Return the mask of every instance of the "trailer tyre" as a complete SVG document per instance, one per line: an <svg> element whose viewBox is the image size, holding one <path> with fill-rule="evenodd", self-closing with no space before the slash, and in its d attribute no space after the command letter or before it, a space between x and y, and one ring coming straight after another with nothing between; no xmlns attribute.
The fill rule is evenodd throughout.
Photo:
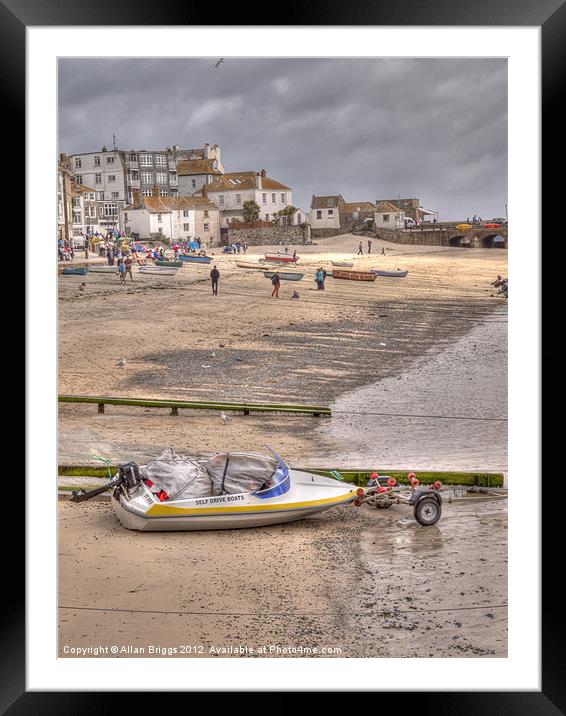
<svg viewBox="0 0 566 716"><path fill-rule="evenodd" d="M438 522L441 516L441 504L436 498L422 498L416 505L414 509L414 515L416 520L423 526L430 526Z"/></svg>

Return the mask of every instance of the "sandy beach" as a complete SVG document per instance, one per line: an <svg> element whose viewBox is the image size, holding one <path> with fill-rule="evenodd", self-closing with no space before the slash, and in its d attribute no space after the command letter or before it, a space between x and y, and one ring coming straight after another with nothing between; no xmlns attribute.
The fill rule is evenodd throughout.
<svg viewBox="0 0 566 716"><path fill-rule="evenodd" d="M355 257L360 238L349 236L318 241L316 246L298 247L303 281L283 282L279 299L270 298L271 285L261 272L235 266L244 256L214 255L221 274L218 297L212 296L208 275L211 267L184 266L173 278L134 274L134 283L120 286L115 276L98 274L59 278L59 393L186 399L218 399L330 405L333 417L232 414L225 423L217 412L183 411L172 417L167 410L109 406L99 415L95 405L59 404L59 464L96 464L96 457L142 463L169 446L188 454L273 447L294 467L507 471L507 305L489 285L498 273L507 274L507 251L410 246L373 241L374 256ZM115 656L432 657L506 656L507 650L507 500L480 500L446 503L441 521L432 527L420 528L410 510L342 507L296 523L251 530L154 534L131 533L119 526L108 501L59 502L60 656L113 656L87 650L96 645L127 647ZM318 265L332 270L331 261L354 257L358 268L408 269L406 279L380 278L369 284L327 278L325 292L317 291L313 276ZM274 247L252 247L244 259L253 261Z"/></svg>
<svg viewBox="0 0 566 716"><path fill-rule="evenodd" d="M258 271L236 268L243 256L214 255L221 274L219 296L210 294L209 267L185 266L173 278L135 274L135 282L124 287L112 275L88 274L84 293L77 290L84 277L60 277L59 325L60 393L187 399L218 399L331 405L335 413L331 420L308 417L235 415L224 424L217 413L185 412L174 418L165 410L107 407L105 415L97 415L95 406L60 404L59 463L89 464L97 454L119 461L153 456L169 445L195 454L227 449L254 449L269 443L293 462L340 465L454 469L506 469L506 421L481 422L482 417L506 418L506 303L488 285L498 273L506 273L507 251L410 246L373 241L373 256L355 257L360 237L350 236L319 240L316 246L298 247L303 281L283 282L279 299L271 299L271 283ZM356 267L407 268L406 279L380 278L369 284L327 278L325 292L317 291L313 274L319 265L331 270L330 261L354 257ZM274 247L250 247L244 260L255 260ZM293 289L300 293L299 300L290 299ZM124 367L115 365L121 357L127 359Z"/></svg>

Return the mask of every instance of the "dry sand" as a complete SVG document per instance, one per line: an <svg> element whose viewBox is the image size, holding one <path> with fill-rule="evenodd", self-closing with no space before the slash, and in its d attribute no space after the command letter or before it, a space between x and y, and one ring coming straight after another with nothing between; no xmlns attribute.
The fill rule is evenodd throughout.
<svg viewBox="0 0 566 716"><path fill-rule="evenodd" d="M244 656L399 657L450 657L507 656L506 578L507 513L505 500L446 503L441 521L432 527L419 527L408 508L394 507L387 510L348 506L291 524L246 530L179 533L137 533L121 529L108 501L79 504L60 502L59 541L60 626L59 655L71 655L65 649L117 645L145 650L116 656L147 656L210 657L212 648L251 647L257 650ZM259 647L340 649L332 653L256 652ZM196 652L182 653L182 646L200 647ZM150 653L150 645L164 651Z"/></svg>
<svg viewBox="0 0 566 716"><path fill-rule="evenodd" d="M374 253L386 245L388 254L356 259L357 267L408 268L407 279L378 278L373 285L328 279L325 292L315 291L314 269L356 254L359 238L348 235L298 249L306 279L282 284L281 299L270 299L271 285L260 272L237 269L235 256L215 256L221 275L219 296L212 297L208 277L210 267L185 266L174 278L136 275L134 285L120 286L116 277L99 274L59 279L60 393L188 399L216 399L330 404L335 412L331 419L275 415L235 415L225 424L217 413L182 411L176 418L164 410L107 407L106 415L96 415L96 407L61 404L59 418L59 463L92 463L95 455L141 462L168 446L192 453L273 446L294 466L504 469L506 465L506 305L488 285L498 273L506 273L507 251L404 246L373 241ZM506 656L506 501L449 503L436 527L420 528L408 509L341 508L289 525L221 532L144 534L121 529L107 501L82 504L60 502L60 655L66 646L129 645L146 651L118 656L151 656L149 645L179 650L173 656L210 656L209 647L338 647L341 652L322 656ZM181 654L181 645L202 646L202 652ZM263 256L263 247L252 248L245 260ZM257 654L253 656L301 656L300 652ZM289 298L298 289L300 300Z"/></svg>

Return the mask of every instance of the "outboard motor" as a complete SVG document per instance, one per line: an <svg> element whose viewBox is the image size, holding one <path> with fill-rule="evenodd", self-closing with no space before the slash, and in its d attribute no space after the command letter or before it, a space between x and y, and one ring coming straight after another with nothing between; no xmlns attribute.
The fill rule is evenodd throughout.
<svg viewBox="0 0 566 716"><path fill-rule="evenodd" d="M81 502L103 493L112 488L118 489L123 488L128 492L132 490L142 483L142 478L140 474L138 464L131 462L119 466L119 473L103 486L87 491L81 489L77 491L73 491L70 500L74 502Z"/></svg>

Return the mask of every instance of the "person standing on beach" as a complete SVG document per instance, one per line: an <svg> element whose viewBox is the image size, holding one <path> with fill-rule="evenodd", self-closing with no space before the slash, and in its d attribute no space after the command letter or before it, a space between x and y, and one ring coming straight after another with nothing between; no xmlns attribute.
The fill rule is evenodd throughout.
<svg viewBox="0 0 566 716"><path fill-rule="evenodd" d="M279 273L280 272L276 271L273 276L271 280L273 286L273 290L271 296L274 297L279 297L280 279Z"/></svg>
<svg viewBox="0 0 566 716"><path fill-rule="evenodd" d="M211 269L210 275L212 287L212 291L213 295L218 295L218 281L220 276L220 272L218 270L215 264L212 270Z"/></svg>
<svg viewBox="0 0 566 716"><path fill-rule="evenodd" d="M368 241L368 254L371 254L372 241L369 238Z"/></svg>
<svg viewBox="0 0 566 716"><path fill-rule="evenodd" d="M362 243L360 240L359 246L358 255L363 255L363 248Z"/></svg>
<svg viewBox="0 0 566 716"><path fill-rule="evenodd" d="M321 267L316 271L316 276L317 290L324 290L324 277L322 267Z"/></svg>
<svg viewBox="0 0 566 716"><path fill-rule="evenodd" d="M124 261L120 258L118 261L118 269L120 281L121 284L125 285L126 283L126 269Z"/></svg>
<svg viewBox="0 0 566 716"><path fill-rule="evenodd" d="M130 275L131 281L132 283L133 281L132 267L133 261L132 257L128 255L124 260L125 269L125 273ZM126 279L126 274L124 277L124 283Z"/></svg>

